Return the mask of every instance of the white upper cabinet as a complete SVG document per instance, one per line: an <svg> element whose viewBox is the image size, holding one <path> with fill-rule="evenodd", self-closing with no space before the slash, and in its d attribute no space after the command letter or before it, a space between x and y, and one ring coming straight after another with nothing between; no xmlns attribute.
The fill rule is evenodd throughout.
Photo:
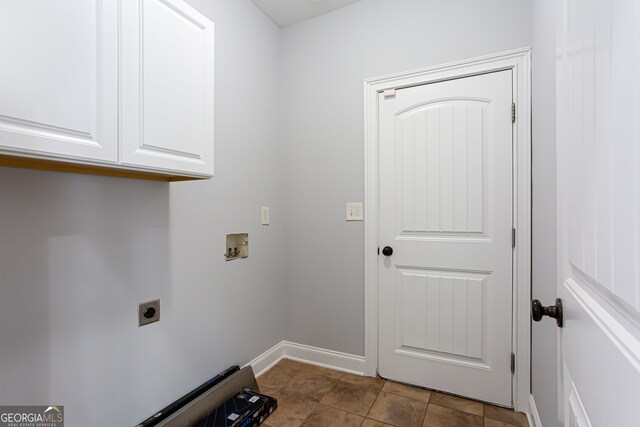
<svg viewBox="0 0 640 427"><path fill-rule="evenodd" d="M67 0L63 1L11 0L0 2L0 154L15 153L19 155L76 160L90 160L102 163L115 163L117 159L117 0Z"/></svg>
<svg viewBox="0 0 640 427"><path fill-rule="evenodd" d="M214 27L211 21L180 0L122 0L121 113L121 161L124 165L209 176L213 174L214 98L213 66L214 60Z"/></svg>
<svg viewBox="0 0 640 427"><path fill-rule="evenodd" d="M207 178L213 176L214 100L214 27L211 21L180 0L66 0L62 1L8 0L0 3L0 166L16 166L126 176L147 178L167 177L171 180Z"/></svg>

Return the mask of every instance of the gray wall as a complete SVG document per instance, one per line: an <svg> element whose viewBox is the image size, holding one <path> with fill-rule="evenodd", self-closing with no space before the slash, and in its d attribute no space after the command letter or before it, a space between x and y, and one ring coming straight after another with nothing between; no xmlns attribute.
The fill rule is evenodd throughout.
<svg viewBox="0 0 640 427"><path fill-rule="evenodd" d="M210 181L168 184L121 179L0 168L0 404L64 404L68 426L123 426L137 423L231 364L245 363L284 338L283 290L281 145L279 135L279 111L272 102L279 97L280 66L279 29L248 0L188 0L216 23L216 177ZM244 231L250 233L250 258L224 263L225 233ZM137 302L161 297L162 319L158 324L137 328ZM260 226L260 206L271 206L272 225Z"/></svg>
<svg viewBox="0 0 640 427"><path fill-rule="evenodd" d="M366 0L312 20L283 29L285 149L285 281L287 292L287 340L358 355L364 355L364 283L363 222L345 222L345 202L363 201L363 113L363 81L367 78L528 46L531 42L531 2L527 0L464 0L452 1L430 0Z"/></svg>
<svg viewBox="0 0 640 427"><path fill-rule="evenodd" d="M532 178L533 182L532 191L532 228L532 296L542 301L544 305L552 304L556 297L557 270L556 243L556 159L555 94L555 13L558 0L533 0L532 63ZM561 425L557 418L558 414L557 367L557 328L554 322L546 321L532 324L532 390L543 426L550 427Z"/></svg>

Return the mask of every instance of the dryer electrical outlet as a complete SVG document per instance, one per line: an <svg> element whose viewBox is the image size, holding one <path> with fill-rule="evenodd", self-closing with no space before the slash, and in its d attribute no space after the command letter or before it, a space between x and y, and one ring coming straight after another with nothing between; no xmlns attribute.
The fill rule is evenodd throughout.
<svg viewBox="0 0 640 427"><path fill-rule="evenodd" d="M346 221L363 221L363 203L346 203Z"/></svg>
<svg viewBox="0 0 640 427"><path fill-rule="evenodd" d="M138 305L138 320L139 326L144 326L148 324L156 322L160 320L160 302L159 298L154 300L145 302Z"/></svg>

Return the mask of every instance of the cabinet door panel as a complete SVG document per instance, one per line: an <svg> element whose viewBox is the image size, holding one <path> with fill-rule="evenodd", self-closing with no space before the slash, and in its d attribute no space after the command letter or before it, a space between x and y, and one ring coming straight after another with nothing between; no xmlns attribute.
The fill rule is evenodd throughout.
<svg viewBox="0 0 640 427"><path fill-rule="evenodd" d="M42 157L62 157L115 163L117 159L117 0L69 0L62 2L45 2L37 0L0 1L0 26L2 33L0 40L0 140L0 151Z"/></svg>
<svg viewBox="0 0 640 427"><path fill-rule="evenodd" d="M180 0L122 0L122 71L121 160L122 164L200 175L213 175L213 23Z"/></svg>

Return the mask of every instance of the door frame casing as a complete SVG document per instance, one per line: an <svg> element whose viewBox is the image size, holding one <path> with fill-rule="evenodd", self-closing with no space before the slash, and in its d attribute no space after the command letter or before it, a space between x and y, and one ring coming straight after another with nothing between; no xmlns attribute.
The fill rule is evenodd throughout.
<svg viewBox="0 0 640 427"><path fill-rule="evenodd" d="M504 70L513 70L513 101L516 106L516 120L513 126L513 225L517 232L516 243L513 254L513 303L512 350L516 355L516 368L512 380L512 399L515 410L528 412L530 389L530 347L531 321L530 317L531 285L531 105L530 46L509 51L402 73L368 79L364 81L365 115L365 196L364 200L365 236L365 375L377 376L378 366L378 274L379 220L379 127L378 94L384 90L404 88Z"/></svg>

